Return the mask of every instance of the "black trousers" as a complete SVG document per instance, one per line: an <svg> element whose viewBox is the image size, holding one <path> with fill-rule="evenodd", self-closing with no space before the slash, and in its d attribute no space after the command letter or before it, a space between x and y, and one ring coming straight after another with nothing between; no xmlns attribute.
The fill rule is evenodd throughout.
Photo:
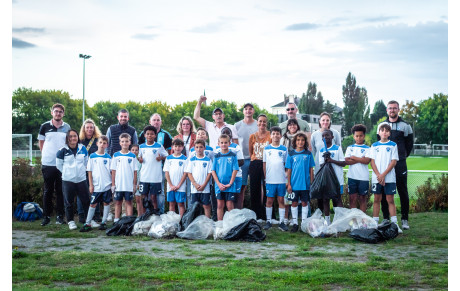
<svg viewBox="0 0 460 291"><path fill-rule="evenodd" d="M401 208L401 220L408 220L409 208L409 198L407 184L407 168L406 159L397 161L395 168L396 178L396 185L398 194L400 198ZM386 195L382 193L381 207L384 219L389 219L389 213L388 204L386 200Z"/></svg>
<svg viewBox="0 0 460 291"><path fill-rule="evenodd" d="M215 186L214 184L215 182L212 177L211 180L210 186L211 200L211 218L215 221L217 221L217 201L215 193Z"/></svg>
<svg viewBox="0 0 460 291"><path fill-rule="evenodd" d="M89 190L85 180L78 183L69 182L67 181L63 181L62 186L64 197L65 210L66 218L67 222L74 220L74 206L75 196L79 197L83 205L85 218L87 217L88 210L90 201L89 198Z"/></svg>
<svg viewBox="0 0 460 291"><path fill-rule="evenodd" d="M41 168L44 180L43 203L44 212L44 216L51 216L53 209L53 205L52 201L54 192L56 194L56 214L62 217L64 214L64 207L62 185L62 175L60 171L54 166L48 166L42 165L42 168Z"/></svg>
<svg viewBox="0 0 460 291"><path fill-rule="evenodd" d="M249 178L250 190L250 209L256 213L257 219L261 219L266 220L266 214L265 209L266 197L267 196L263 195L263 202L262 199L262 186L265 194L265 186L263 168L263 160L255 160L250 162L249 168L249 172L250 180Z"/></svg>

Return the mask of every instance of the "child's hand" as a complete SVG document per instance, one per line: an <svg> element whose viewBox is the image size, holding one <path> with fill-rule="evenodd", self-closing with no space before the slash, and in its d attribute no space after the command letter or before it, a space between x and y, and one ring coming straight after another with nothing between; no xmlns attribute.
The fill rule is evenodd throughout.
<svg viewBox="0 0 460 291"><path fill-rule="evenodd" d="M161 161L163 159L161 155L158 155L156 158L157 161Z"/></svg>
<svg viewBox="0 0 460 291"><path fill-rule="evenodd" d="M221 191L224 191L226 189L225 185L224 185L220 183L218 183L218 186Z"/></svg>
<svg viewBox="0 0 460 291"><path fill-rule="evenodd" d="M138 157L138 161L141 163L143 163L143 158L142 157Z"/></svg>
<svg viewBox="0 0 460 291"><path fill-rule="evenodd" d="M111 186L112 195L115 191L116 186L115 188L115 186Z"/></svg>
<svg viewBox="0 0 460 291"><path fill-rule="evenodd" d="M287 189L288 193L292 193L292 188L290 184L287 184Z"/></svg>
<svg viewBox="0 0 460 291"><path fill-rule="evenodd" d="M133 191L133 193L136 193L137 191L137 186L138 185L134 184Z"/></svg>
<svg viewBox="0 0 460 291"><path fill-rule="evenodd" d="M94 190L94 186L92 184L91 186L90 184L89 189L90 194L93 194Z"/></svg>
<svg viewBox="0 0 460 291"><path fill-rule="evenodd" d="M326 157L325 159L325 163L331 163L331 158L330 157Z"/></svg>
<svg viewBox="0 0 460 291"><path fill-rule="evenodd" d="M378 176L377 174L377 179L380 185L381 184L383 187L385 184L385 175L379 174Z"/></svg>

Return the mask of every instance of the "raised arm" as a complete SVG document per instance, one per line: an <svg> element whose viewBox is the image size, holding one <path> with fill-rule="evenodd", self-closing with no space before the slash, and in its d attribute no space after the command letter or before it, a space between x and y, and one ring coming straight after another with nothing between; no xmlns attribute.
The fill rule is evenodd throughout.
<svg viewBox="0 0 460 291"><path fill-rule="evenodd" d="M194 118L204 129L206 125L206 120L200 116L201 112L201 104L206 101L207 97L202 95L199 99L195 108L194 113Z"/></svg>

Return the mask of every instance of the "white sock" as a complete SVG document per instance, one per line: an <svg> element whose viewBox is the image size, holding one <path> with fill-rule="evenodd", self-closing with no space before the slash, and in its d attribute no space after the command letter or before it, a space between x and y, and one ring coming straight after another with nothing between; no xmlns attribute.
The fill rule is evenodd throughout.
<svg viewBox="0 0 460 291"><path fill-rule="evenodd" d="M91 207L89 207L86 221L86 224L89 225L91 224L91 221L93 217L95 212L95 208Z"/></svg>
<svg viewBox="0 0 460 291"><path fill-rule="evenodd" d="M306 220L308 216L308 205L304 207L302 205L302 221Z"/></svg>
<svg viewBox="0 0 460 291"><path fill-rule="evenodd" d="M273 208L271 207L266 207L266 215L267 219L266 221L267 223L271 223L272 212Z"/></svg>
<svg viewBox="0 0 460 291"><path fill-rule="evenodd" d="M390 218L391 222L395 222L393 223L398 224L397 221L397 216L393 216Z"/></svg>
<svg viewBox="0 0 460 291"><path fill-rule="evenodd" d="M279 211L280 223L283 222L283 218L285 221L286 219L284 219L285 214L285 209L280 207L279 206Z"/></svg>
<svg viewBox="0 0 460 291"><path fill-rule="evenodd" d="M115 218L114 221L114 223L118 222L120 219L119 218Z"/></svg>
<svg viewBox="0 0 460 291"><path fill-rule="evenodd" d="M330 220L330 216L325 216L325 219L328 225L332 224L331 223Z"/></svg>
<svg viewBox="0 0 460 291"><path fill-rule="evenodd" d="M105 224L107 220L108 215L110 211L110 205L104 205L103 213L103 217L102 222L103 223Z"/></svg>
<svg viewBox="0 0 460 291"><path fill-rule="evenodd" d="M373 217L373 218L376 222L378 225L379 221L379 217Z"/></svg>
<svg viewBox="0 0 460 291"><path fill-rule="evenodd" d="M297 226L298 222L297 223L298 216L298 209L297 205L296 207L291 206L291 211L293 224L296 224Z"/></svg>

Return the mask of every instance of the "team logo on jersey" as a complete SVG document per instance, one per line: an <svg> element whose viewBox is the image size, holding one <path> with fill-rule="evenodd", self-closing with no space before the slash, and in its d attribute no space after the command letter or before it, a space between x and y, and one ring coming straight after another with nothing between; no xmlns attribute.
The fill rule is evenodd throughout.
<svg viewBox="0 0 460 291"><path fill-rule="evenodd" d="M207 165L207 164L208 163L204 163L202 164L205 169Z"/></svg>
<svg viewBox="0 0 460 291"><path fill-rule="evenodd" d="M293 160L295 162L297 162L297 157L294 157Z"/></svg>
<svg viewBox="0 0 460 291"><path fill-rule="evenodd" d="M132 162L132 158L129 158L128 161L128 163L131 163Z"/></svg>
<svg viewBox="0 0 460 291"><path fill-rule="evenodd" d="M334 157L334 153L331 152L331 158Z"/></svg>
<svg viewBox="0 0 460 291"><path fill-rule="evenodd" d="M209 154L209 152L204 151L206 152L204 153L207 157Z"/></svg>
<svg viewBox="0 0 460 291"><path fill-rule="evenodd" d="M386 149L388 153L390 151L390 147L388 147Z"/></svg>
<svg viewBox="0 0 460 291"><path fill-rule="evenodd" d="M353 147L352 149L351 147L350 152L353 153L354 151Z"/></svg>
<svg viewBox="0 0 460 291"><path fill-rule="evenodd" d="M309 158L307 156L303 156L303 160L305 161Z"/></svg>
<svg viewBox="0 0 460 291"><path fill-rule="evenodd" d="M279 157L282 157L283 154L280 150L278 153Z"/></svg>
<svg viewBox="0 0 460 291"><path fill-rule="evenodd" d="M267 153L270 155L268 156L271 156L271 152Z"/></svg>
<svg viewBox="0 0 460 291"><path fill-rule="evenodd" d="M179 166L182 166L183 164L183 162L181 160L179 163Z"/></svg>
<svg viewBox="0 0 460 291"><path fill-rule="evenodd" d="M153 149L153 154L156 154L157 152L157 150L155 149Z"/></svg>
<svg viewBox="0 0 460 291"><path fill-rule="evenodd" d="M105 163L103 164L107 164L107 160L102 161Z"/></svg>
<svg viewBox="0 0 460 291"><path fill-rule="evenodd" d="M232 162L232 158L228 157L230 158L227 158L227 162L231 164Z"/></svg>
<svg viewBox="0 0 460 291"><path fill-rule="evenodd" d="M377 153L378 151L379 153L379 148L378 147L375 149Z"/></svg>
<svg viewBox="0 0 460 291"><path fill-rule="evenodd" d="M364 153L365 150L363 149L361 149L361 153Z"/></svg>

